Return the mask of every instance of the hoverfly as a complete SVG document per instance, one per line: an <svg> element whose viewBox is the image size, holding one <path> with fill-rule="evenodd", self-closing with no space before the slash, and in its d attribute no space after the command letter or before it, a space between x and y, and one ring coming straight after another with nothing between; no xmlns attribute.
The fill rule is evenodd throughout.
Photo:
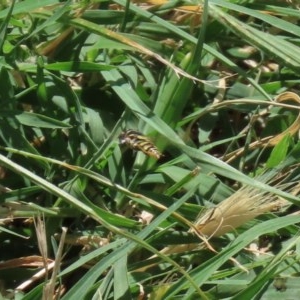
<svg viewBox="0 0 300 300"><path fill-rule="evenodd" d="M120 144L125 144L130 148L137 151L141 151L145 154L151 157L158 159L160 159L163 155L157 148L150 139L139 132L134 130L128 129L120 134L119 137Z"/></svg>

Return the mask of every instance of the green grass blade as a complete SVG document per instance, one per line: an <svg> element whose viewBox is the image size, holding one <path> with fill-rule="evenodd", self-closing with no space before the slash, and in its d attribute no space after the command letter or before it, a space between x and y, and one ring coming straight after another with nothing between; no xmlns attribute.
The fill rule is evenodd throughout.
<svg viewBox="0 0 300 300"><path fill-rule="evenodd" d="M284 227L298 223L298 216L286 216L288 217L276 218L276 219L267 221L256 226L241 234L229 245L217 255L211 259L203 263L199 267L194 269L191 273L191 275L198 284L200 285L204 284L206 280L208 280L210 276L229 259L242 249L252 242L257 236L269 233ZM188 288L187 282L183 279L181 279L169 289L165 296L165 299L172 299L178 292L184 288ZM191 287L185 295L184 299L189 299L193 292L193 288L192 290Z"/></svg>

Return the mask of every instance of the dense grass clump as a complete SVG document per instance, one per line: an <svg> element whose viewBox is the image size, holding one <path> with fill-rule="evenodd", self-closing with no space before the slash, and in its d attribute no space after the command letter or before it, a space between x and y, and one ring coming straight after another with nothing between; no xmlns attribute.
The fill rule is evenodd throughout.
<svg viewBox="0 0 300 300"><path fill-rule="evenodd" d="M164 299L298 299L299 254L298 225L299 188L300 68L300 8L296 1L192 1L64 1L50 0L26 1L1 1L0 6L0 179L0 299Z"/></svg>

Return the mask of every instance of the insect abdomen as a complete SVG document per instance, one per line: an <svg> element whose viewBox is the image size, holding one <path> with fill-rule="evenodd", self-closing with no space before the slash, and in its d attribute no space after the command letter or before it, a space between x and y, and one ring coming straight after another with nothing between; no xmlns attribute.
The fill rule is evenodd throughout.
<svg viewBox="0 0 300 300"><path fill-rule="evenodd" d="M139 132L134 130L129 129L124 132L120 133L119 139L121 144L125 144L132 149L139 151L141 151L145 154L151 157L158 159L162 156L162 154L153 143L150 139Z"/></svg>

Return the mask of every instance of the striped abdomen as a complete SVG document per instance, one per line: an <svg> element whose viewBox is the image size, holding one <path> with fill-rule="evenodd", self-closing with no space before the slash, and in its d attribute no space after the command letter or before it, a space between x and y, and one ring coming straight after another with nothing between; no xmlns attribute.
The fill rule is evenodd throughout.
<svg viewBox="0 0 300 300"><path fill-rule="evenodd" d="M119 135L119 139L121 144L125 144L132 149L139 151L141 151L145 154L151 157L158 159L162 156L162 154L148 137L145 136L141 133L137 131L129 129L123 132Z"/></svg>

